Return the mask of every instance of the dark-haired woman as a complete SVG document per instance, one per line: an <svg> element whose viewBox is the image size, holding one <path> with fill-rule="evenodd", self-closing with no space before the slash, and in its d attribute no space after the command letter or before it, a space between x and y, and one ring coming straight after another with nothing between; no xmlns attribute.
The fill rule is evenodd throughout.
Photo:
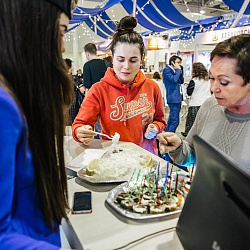
<svg viewBox="0 0 250 250"><path fill-rule="evenodd" d="M192 163L195 159L195 153L193 143L193 136L196 134L216 147L232 158L250 172L249 158L250 146L249 142L250 138L250 46L250 34L244 34L235 36L217 44L210 57L211 65L209 72L209 76L211 85L211 90L214 96L206 100L199 110L194 123L185 140L181 140L176 134L167 132L159 134L158 138L160 142L160 149L161 153L169 152L169 155L174 159L177 164L187 164Z"/></svg>
<svg viewBox="0 0 250 250"><path fill-rule="evenodd" d="M163 100L163 103L165 107L167 106L166 91L165 85L164 84L159 73L160 72L155 71L157 72L154 72L153 77L152 79L157 83L161 91L162 96Z"/></svg>
<svg viewBox="0 0 250 250"><path fill-rule="evenodd" d="M70 104L73 91L61 53L64 49L63 36L68 25L71 14L71 1L57 0L38 0L34 1L26 0L0 0L0 173L0 195L1 199L0 212L0 249L44 249L48 250L57 249L61 247L59 228L62 218L67 218L68 199L67 194L67 184L63 148L63 137L65 129L64 122L64 113Z"/></svg>
<svg viewBox="0 0 250 250"><path fill-rule="evenodd" d="M102 127L102 132L109 135L114 135L117 131L120 135L120 140L125 141L132 142L144 148L153 153L157 154L156 135L163 130L166 124L164 117L164 108L162 104L162 99L161 92L157 84L153 80L147 79L140 69L142 58L144 54L144 45L142 37L134 29L137 24L137 20L133 17L127 16L122 18L113 37L110 48L112 53L113 61L113 68L108 68L104 77L101 81L93 85L84 100L77 116L73 124L72 129L74 139L85 144L89 144L95 135L93 128L98 116Z"/></svg>
<svg viewBox="0 0 250 250"><path fill-rule="evenodd" d="M198 111L202 104L211 96L210 83L208 77L208 72L204 65L202 63L198 62L193 64L192 74L193 76L187 87L187 95L190 96L189 103L188 113L187 115L185 127L185 131L181 133L185 138L192 127L196 117Z"/></svg>

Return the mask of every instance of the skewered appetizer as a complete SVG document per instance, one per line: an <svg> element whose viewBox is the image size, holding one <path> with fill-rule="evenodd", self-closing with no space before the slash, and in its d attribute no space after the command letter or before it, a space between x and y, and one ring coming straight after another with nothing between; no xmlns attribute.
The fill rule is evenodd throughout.
<svg viewBox="0 0 250 250"><path fill-rule="evenodd" d="M182 208L184 203L184 198L190 187L190 177L187 175L180 175L176 172L170 171L171 177L167 175L163 179L158 169L153 171L149 171L148 175L140 176L140 171L137 175L137 179L127 183L127 190L123 193L118 193L115 200L115 203L120 204L121 207L128 210L132 212L143 214L161 214L170 212L178 210ZM166 175L168 172L166 170Z"/></svg>

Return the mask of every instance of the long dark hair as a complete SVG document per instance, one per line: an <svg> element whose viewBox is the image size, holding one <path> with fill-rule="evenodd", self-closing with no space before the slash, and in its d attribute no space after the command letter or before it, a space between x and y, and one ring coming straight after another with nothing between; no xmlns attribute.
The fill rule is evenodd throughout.
<svg viewBox="0 0 250 250"><path fill-rule="evenodd" d="M133 29L137 26L137 20L135 17L129 16L124 16L117 25L117 29L115 33L113 34L113 38L111 43L110 45L110 49L113 55L114 55L116 45L119 43L138 44L141 56L142 59L145 52L145 49L143 39L141 35Z"/></svg>
<svg viewBox="0 0 250 250"><path fill-rule="evenodd" d="M193 63L193 68L192 75L193 79L195 77L199 79L199 80L203 79L204 80L208 80L208 72L206 68L202 63L198 62L197 63Z"/></svg>
<svg viewBox="0 0 250 250"><path fill-rule="evenodd" d="M158 74L160 73L156 71L155 73L154 71L153 78L153 79L160 80L161 78L160 74Z"/></svg>
<svg viewBox="0 0 250 250"><path fill-rule="evenodd" d="M220 57L226 57L233 58L237 60L236 66L235 73L241 76L244 80L243 85L249 84L250 80L250 69L249 71L250 65L250 34L240 34L242 35L234 36L228 39L217 44L213 51L211 52L210 57L210 61L212 61L216 55Z"/></svg>
<svg viewBox="0 0 250 250"><path fill-rule="evenodd" d="M66 210L68 206L67 181L65 171L63 144L65 118L64 114L71 102L73 94L72 85L68 76L66 66L62 58L61 49L61 35L59 29L59 24L60 10L46 1L40 0L33 1L27 0L0 0L0 73L5 80L5 85L10 91L19 104L20 110L27 121L28 125L28 144L32 151L35 175L36 187L40 203L39 204L45 220L50 227L56 230L54 226L54 222L60 223L62 218L67 218Z"/></svg>

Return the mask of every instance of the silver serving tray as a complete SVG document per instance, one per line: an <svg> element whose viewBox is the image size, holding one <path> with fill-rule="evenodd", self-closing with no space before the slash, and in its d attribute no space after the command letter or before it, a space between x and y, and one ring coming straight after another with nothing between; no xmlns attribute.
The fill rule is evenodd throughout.
<svg viewBox="0 0 250 250"><path fill-rule="evenodd" d="M121 179L107 179L103 180L97 177L96 179L95 176L90 176L86 174L86 168L88 167L86 167L81 169L77 172L77 176L86 181L93 184L103 184L108 183L106 184L111 183L122 183L127 181L129 180Z"/></svg>
<svg viewBox="0 0 250 250"><path fill-rule="evenodd" d="M120 204L116 203L116 198L118 194L124 192L128 192L130 189L128 183L128 182L121 184L110 191L106 199L106 201L110 207L120 214L121 215L129 219L136 220L142 220L157 219L161 218L162 219L169 219L170 216L177 215L181 213L181 209L176 210L171 212L167 212L162 214L142 214L133 212L125 209L120 206Z"/></svg>

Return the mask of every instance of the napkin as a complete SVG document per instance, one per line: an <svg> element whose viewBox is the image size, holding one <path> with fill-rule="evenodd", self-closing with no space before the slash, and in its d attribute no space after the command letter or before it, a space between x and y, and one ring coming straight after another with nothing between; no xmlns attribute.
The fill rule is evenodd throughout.
<svg viewBox="0 0 250 250"><path fill-rule="evenodd" d="M107 151L107 149L86 149L83 153L83 161L80 163L83 164L81 165L88 166L91 161L95 159L100 159Z"/></svg>
<svg viewBox="0 0 250 250"><path fill-rule="evenodd" d="M94 159L99 159L109 150L105 149L86 149L85 151L80 154L72 160L69 162L67 164L68 167L77 168L81 168L84 166L88 166L89 163Z"/></svg>

